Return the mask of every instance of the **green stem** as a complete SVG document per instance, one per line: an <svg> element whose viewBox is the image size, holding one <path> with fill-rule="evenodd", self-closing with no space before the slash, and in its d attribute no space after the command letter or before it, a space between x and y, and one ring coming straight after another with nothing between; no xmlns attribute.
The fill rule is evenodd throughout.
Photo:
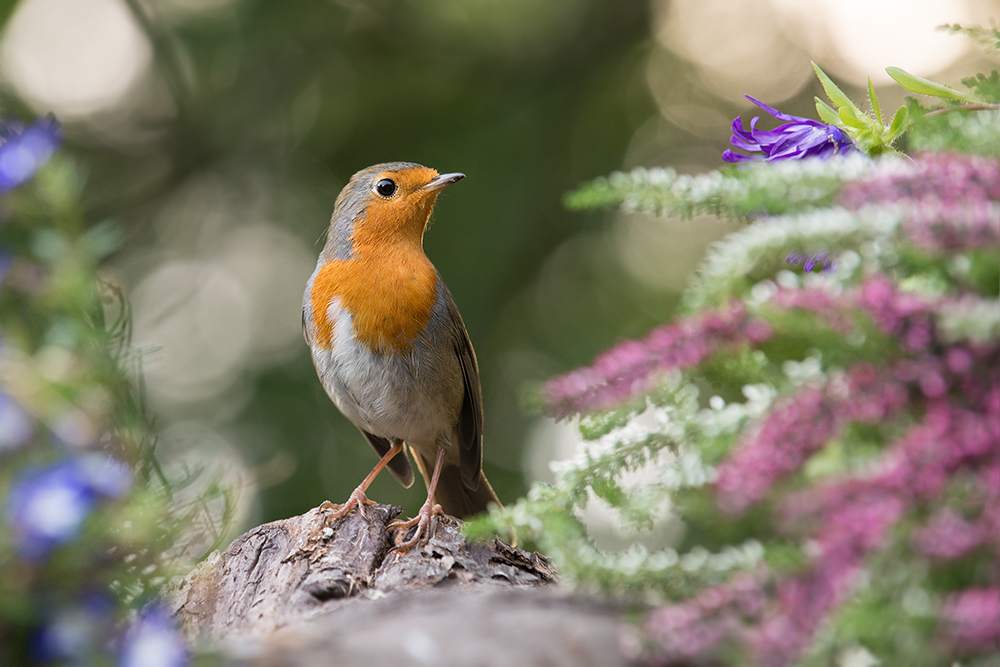
<svg viewBox="0 0 1000 667"><path fill-rule="evenodd" d="M959 110L975 111L982 110L1000 110L1000 103L993 103L991 104L970 104L951 107L940 109L926 113L924 116L929 116L938 115Z"/></svg>

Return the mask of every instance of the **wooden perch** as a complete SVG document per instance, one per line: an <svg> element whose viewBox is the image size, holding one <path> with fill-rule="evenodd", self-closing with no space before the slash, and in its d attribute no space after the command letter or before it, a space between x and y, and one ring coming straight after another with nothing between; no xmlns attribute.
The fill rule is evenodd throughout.
<svg viewBox="0 0 1000 667"><path fill-rule="evenodd" d="M619 612L616 608L559 591L554 571L544 557L510 547L497 540L484 544L467 543L455 518L442 517L430 541L402 556L390 551L386 526L401 510L394 506L372 505L326 527L326 513L318 508L296 517L264 524L237 538L223 554L213 554L169 593L169 602L189 641L221 646L223 654L247 664L376 666L406 664L453 665L625 665L617 647Z"/></svg>

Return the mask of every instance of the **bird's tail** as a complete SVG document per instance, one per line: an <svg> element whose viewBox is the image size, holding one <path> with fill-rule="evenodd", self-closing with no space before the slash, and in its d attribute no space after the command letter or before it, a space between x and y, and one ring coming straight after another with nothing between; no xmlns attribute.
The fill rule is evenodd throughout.
<svg viewBox="0 0 1000 667"><path fill-rule="evenodd" d="M478 488L474 491L467 488L462 479L461 471L458 466L446 464L442 467L433 500L440 505L445 513L461 519L485 512L491 503L503 507L485 476L480 470ZM433 470L433 463L426 460L416 451L411 450L419 470L425 481L425 485L429 487Z"/></svg>

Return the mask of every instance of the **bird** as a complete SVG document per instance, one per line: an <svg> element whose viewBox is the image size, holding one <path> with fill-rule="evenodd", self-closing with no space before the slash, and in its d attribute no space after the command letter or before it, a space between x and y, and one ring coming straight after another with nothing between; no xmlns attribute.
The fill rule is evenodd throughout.
<svg viewBox="0 0 1000 667"><path fill-rule="evenodd" d="M406 449L426 483L428 497L414 518L388 524L396 537L392 548L404 552L432 536L437 517L443 512L461 519L483 512L499 500L482 471L483 413L478 363L467 331L449 288L423 250L423 237L440 191L465 177L463 173L443 173L411 162L392 162L372 166L355 173L336 199L325 244L303 294L302 329L322 386L333 403L359 430L381 459L342 505L322 504L332 519L343 518L355 508L364 516L368 487L385 466L408 489L415 480ZM404 538L415 525L412 537Z"/></svg>

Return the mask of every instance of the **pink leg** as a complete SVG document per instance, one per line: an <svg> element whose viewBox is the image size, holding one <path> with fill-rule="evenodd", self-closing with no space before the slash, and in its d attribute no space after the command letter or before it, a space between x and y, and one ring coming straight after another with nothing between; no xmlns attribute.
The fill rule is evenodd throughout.
<svg viewBox="0 0 1000 667"><path fill-rule="evenodd" d="M320 510L333 510L327 518L340 519L346 516L356 505L360 514L365 518L364 506L377 504L367 498L366 493L367 489L379 473L391 459L402 451L402 441L394 441L390 448L359 486L352 492L348 500L343 504L338 506L326 500L320 506Z"/></svg>
<svg viewBox="0 0 1000 667"><path fill-rule="evenodd" d="M405 554L413 547L420 543L425 542L433 535L437 516L443 514L441 506L433 502L434 494L443 465L445 453L445 447L439 446L426 501L418 512L417 516L407 521L395 521L389 524L386 528L396 531L395 539L396 545L391 549L400 554ZM408 529L415 525L417 527L412 538L402 543Z"/></svg>

